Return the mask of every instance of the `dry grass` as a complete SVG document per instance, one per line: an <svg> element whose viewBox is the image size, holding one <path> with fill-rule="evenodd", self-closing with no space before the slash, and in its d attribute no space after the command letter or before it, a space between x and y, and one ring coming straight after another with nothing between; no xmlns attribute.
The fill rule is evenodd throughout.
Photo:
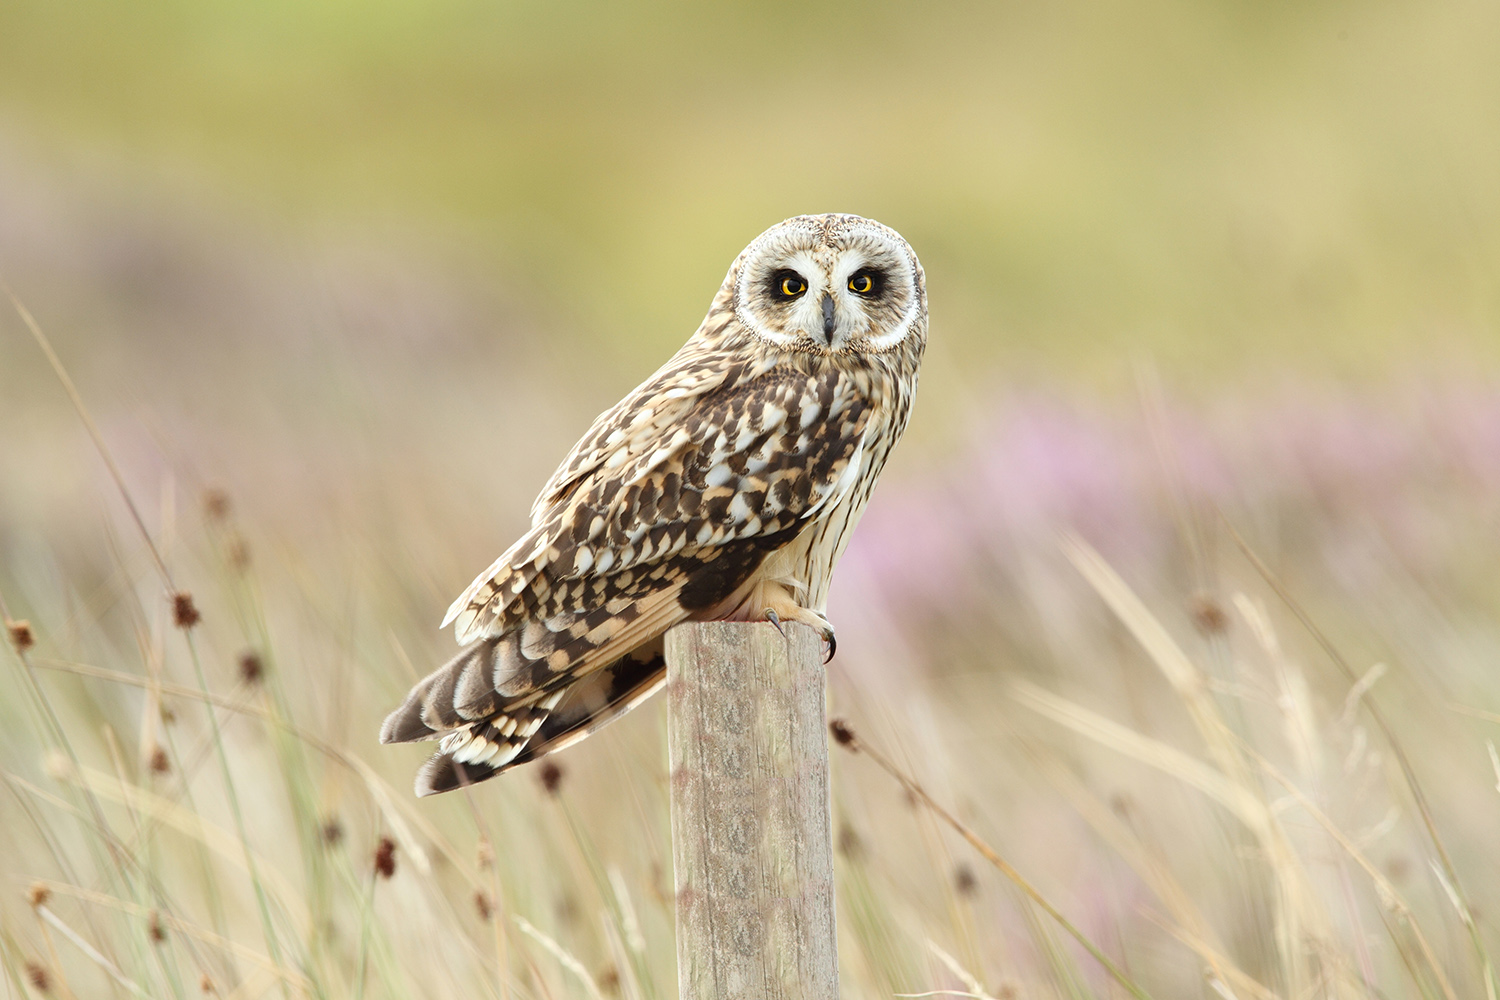
<svg viewBox="0 0 1500 1000"><path fill-rule="evenodd" d="M1022 587L1030 621L899 622L870 579L851 581L840 634L856 634L832 672L833 698L861 734L840 741L876 753L846 758L836 767L842 960L848 996L1097 997L1495 997L1484 912L1500 907L1500 883L1486 857L1496 809L1488 771L1450 766L1457 746L1487 767L1495 752L1456 723L1446 738L1432 738L1404 683L1389 709L1375 706L1396 682L1384 665L1355 670L1294 594L1248 547L1216 558L1217 589L1165 591L1201 630L1179 635L1088 542L1069 534ZM413 601L350 567L330 598L329 569L286 549L253 560L231 497L209 491L198 522L184 524L168 487L155 531L41 331L33 324L125 500L126 531L101 531L114 566L88 583L68 579L62 560L7 567L3 610L10 644L3 748L5 893L0 899L0 940L10 996L656 998L674 993L670 860L659 710L645 710L542 769L429 803L407 793L412 755L373 745L380 712L416 673L398 617L372 628L385 609ZM1332 658L1316 670L1294 648Z"/></svg>
<svg viewBox="0 0 1500 1000"><path fill-rule="evenodd" d="M1011 5L701 5L396 3L241 5L11 2L0 30L0 268L57 338L51 364L8 310L0 322L0 775L0 996L669 998L675 985L662 706L651 704L540 769L432 802L409 796L419 751L376 744L379 719L452 644L433 628L448 600L521 529L531 492L595 414L682 342L733 254L761 227L798 210L853 209L898 226L921 252L931 282L934 329L917 416L839 573L830 705L904 780L858 755L835 758L840 940L846 994L1017 997L1239 997L1493 997L1500 711L1500 395L1493 380L1500 229L1494 3ZM1165 387L1132 395L1129 357L1159 363Z"/></svg>

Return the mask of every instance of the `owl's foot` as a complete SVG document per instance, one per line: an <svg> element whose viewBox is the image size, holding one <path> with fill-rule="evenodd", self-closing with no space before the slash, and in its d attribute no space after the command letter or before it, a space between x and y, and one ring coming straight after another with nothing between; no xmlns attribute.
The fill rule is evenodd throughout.
<svg viewBox="0 0 1500 1000"><path fill-rule="evenodd" d="M824 663L830 662L836 653L837 644L835 630L825 617L813 611L798 607L789 610L784 620L798 621L811 627L817 631L828 648ZM774 608L768 607L763 612L765 620L770 623L785 637L785 632L782 626L783 615Z"/></svg>
<svg viewBox="0 0 1500 1000"><path fill-rule="evenodd" d="M785 632L781 624L780 615L772 608L766 608L764 611L765 619L771 624L785 637Z"/></svg>

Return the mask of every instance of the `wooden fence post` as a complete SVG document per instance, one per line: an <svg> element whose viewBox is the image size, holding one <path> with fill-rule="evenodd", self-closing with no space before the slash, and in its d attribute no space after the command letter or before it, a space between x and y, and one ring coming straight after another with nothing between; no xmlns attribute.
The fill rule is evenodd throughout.
<svg viewBox="0 0 1500 1000"><path fill-rule="evenodd" d="M768 623L713 623L682 624L667 634L668 722L676 909L679 1000L837 1000L838 972L821 639L812 628L787 623L784 636Z"/></svg>

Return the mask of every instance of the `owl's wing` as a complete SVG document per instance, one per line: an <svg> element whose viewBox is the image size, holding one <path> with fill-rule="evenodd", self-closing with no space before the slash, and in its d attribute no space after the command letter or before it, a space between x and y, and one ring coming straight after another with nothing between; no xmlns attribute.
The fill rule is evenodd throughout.
<svg viewBox="0 0 1500 1000"><path fill-rule="evenodd" d="M698 340L691 340L662 367L617 404L600 414L556 469L535 500L531 510L533 526L541 524L549 510L565 498L586 477L599 469L611 456L622 450L639 454L701 398L725 386L770 369L768 364L749 372L745 366L717 364Z"/></svg>
<svg viewBox="0 0 1500 1000"><path fill-rule="evenodd" d="M459 642L502 634L528 620L546 619L561 612L593 610L626 593L637 600L698 573L701 585L686 596L692 602L707 601L705 566L732 554L720 550L746 540L760 557L784 542L853 484L870 406L854 381L835 370L811 375L791 368L776 368L757 376L726 379L706 393L660 392L613 411L610 423L587 436L589 460L576 463L577 473L558 472L549 488L558 498L542 510L539 522L469 586L450 608L443 624L454 623ZM750 553L736 553L731 562L753 557Z"/></svg>
<svg viewBox="0 0 1500 1000"><path fill-rule="evenodd" d="M816 375L780 368L691 399L674 420L651 437L625 435L523 539L473 584L448 612L465 650L418 685L387 722L381 738L387 742L420 739L501 719L492 726L519 751L568 687L594 670L611 665L681 621L709 612L746 582L770 552L791 540L825 509L842 501L855 480L871 409L854 382L836 372Z"/></svg>

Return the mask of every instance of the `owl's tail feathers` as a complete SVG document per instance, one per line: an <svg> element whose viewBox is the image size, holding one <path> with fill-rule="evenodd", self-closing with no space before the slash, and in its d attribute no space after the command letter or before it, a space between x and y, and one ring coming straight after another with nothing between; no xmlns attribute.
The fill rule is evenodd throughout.
<svg viewBox="0 0 1500 1000"><path fill-rule="evenodd" d="M380 737L382 743L396 743L434 739L459 727L485 720L497 710L499 698L495 689L495 664L500 645L512 638L507 636L481 639L464 647L456 656L414 686L401 706L389 715L382 726Z"/></svg>
<svg viewBox="0 0 1500 1000"><path fill-rule="evenodd" d="M418 772L415 784L415 794L420 797L441 793L485 780L500 773L502 768L481 764L465 764L455 761L450 755L439 754L432 757Z"/></svg>
<svg viewBox="0 0 1500 1000"><path fill-rule="evenodd" d="M414 791L421 797L476 783L574 744L645 700L665 683L665 665L658 640L523 707L509 707L492 718L448 733L435 754L418 773Z"/></svg>
<svg viewBox="0 0 1500 1000"><path fill-rule="evenodd" d="M560 689L527 706L509 708L489 719L451 732L444 737L438 752L418 772L414 791L419 797L438 793L487 779L519 762L529 743L567 692Z"/></svg>

